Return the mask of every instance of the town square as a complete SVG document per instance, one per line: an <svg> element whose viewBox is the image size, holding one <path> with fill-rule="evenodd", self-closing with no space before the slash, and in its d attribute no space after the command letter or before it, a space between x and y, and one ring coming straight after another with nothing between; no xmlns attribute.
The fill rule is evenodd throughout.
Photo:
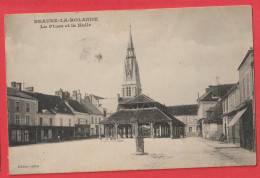
<svg viewBox="0 0 260 178"><path fill-rule="evenodd" d="M10 174L25 174L112 171L211 167L248 166L256 165L255 93L254 82L254 51L252 37L252 9L248 6L238 6L236 7L225 7L124 11L37 14L11 15L6 17L7 69L7 94L9 161ZM78 28L73 20L68 27L63 20L51 20L48 24L32 23L37 19L82 19L88 16L96 19ZM22 22L28 22L20 28Z"/></svg>

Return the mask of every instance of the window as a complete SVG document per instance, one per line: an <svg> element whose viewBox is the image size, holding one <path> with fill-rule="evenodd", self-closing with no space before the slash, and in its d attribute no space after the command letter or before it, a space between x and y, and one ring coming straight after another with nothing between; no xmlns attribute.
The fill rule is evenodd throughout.
<svg viewBox="0 0 260 178"><path fill-rule="evenodd" d="M100 117L99 120L99 124L101 120L101 119Z"/></svg>
<svg viewBox="0 0 260 178"><path fill-rule="evenodd" d="M128 91L128 87L126 87L126 96L129 96Z"/></svg>
<svg viewBox="0 0 260 178"><path fill-rule="evenodd" d="M247 82L246 80L246 96L248 97L250 94L250 89L249 86L250 88L249 83L250 78L249 77L249 73L247 73L246 78Z"/></svg>
<svg viewBox="0 0 260 178"><path fill-rule="evenodd" d="M24 133L25 135L25 142L28 142L29 140L29 131L27 130L26 129Z"/></svg>
<svg viewBox="0 0 260 178"><path fill-rule="evenodd" d="M245 81L243 77L242 84L242 98L244 101L245 95Z"/></svg>
<svg viewBox="0 0 260 178"><path fill-rule="evenodd" d="M86 125L88 125L88 120L86 120Z"/></svg>
<svg viewBox="0 0 260 178"><path fill-rule="evenodd" d="M131 88L129 86L129 93L128 91L130 97L131 95Z"/></svg>
<svg viewBox="0 0 260 178"><path fill-rule="evenodd" d="M21 130L17 130L17 142L21 142Z"/></svg>
<svg viewBox="0 0 260 178"><path fill-rule="evenodd" d="M91 119L91 123L94 123L93 118L92 116Z"/></svg>
<svg viewBox="0 0 260 178"><path fill-rule="evenodd" d="M30 125L30 115L26 115L26 125Z"/></svg>
<svg viewBox="0 0 260 178"><path fill-rule="evenodd" d="M51 126L53 125L52 118L50 118L49 123L50 127Z"/></svg>
<svg viewBox="0 0 260 178"><path fill-rule="evenodd" d="M192 127L189 127L189 132L192 132Z"/></svg>
<svg viewBox="0 0 260 178"><path fill-rule="evenodd" d="M71 126L71 119L69 119L69 126Z"/></svg>
<svg viewBox="0 0 260 178"><path fill-rule="evenodd" d="M48 139L52 139L52 130L50 128L48 131Z"/></svg>
<svg viewBox="0 0 260 178"><path fill-rule="evenodd" d="M60 118L60 126L63 126L63 120L64 119Z"/></svg>
<svg viewBox="0 0 260 178"><path fill-rule="evenodd" d="M11 135L11 140L14 141L16 141L16 130L12 130L11 133L12 137Z"/></svg>
<svg viewBox="0 0 260 178"><path fill-rule="evenodd" d="M43 118L41 116L39 119L39 125L42 126L43 124Z"/></svg>
<svg viewBox="0 0 260 178"><path fill-rule="evenodd" d="M26 103L26 112L30 112L30 104L28 103Z"/></svg>
<svg viewBox="0 0 260 178"><path fill-rule="evenodd" d="M44 140L45 136L44 135L44 130L41 130L41 140Z"/></svg>
<svg viewBox="0 0 260 178"><path fill-rule="evenodd" d="M97 118L95 118L95 123L97 123Z"/></svg>
<svg viewBox="0 0 260 178"><path fill-rule="evenodd" d="M20 114L15 114L15 123L16 125L20 125L21 123Z"/></svg>
<svg viewBox="0 0 260 178"><path fill-rule="evenodd" d="M21 103L17 102L15 104L16 111L19 111L20 110L20 106L19 108L20 104Z"/></svg>
<svg viewBox="0 0 260 178"><path fill-rule="evenodd" d="M80 125L80 118L78 118L78 125Z"/></svg>

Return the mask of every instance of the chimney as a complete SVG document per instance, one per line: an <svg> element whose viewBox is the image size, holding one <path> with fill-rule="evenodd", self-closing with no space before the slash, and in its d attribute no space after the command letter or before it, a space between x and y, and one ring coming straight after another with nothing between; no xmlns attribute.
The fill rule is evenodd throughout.
<svg viewBox="0 0 260 178"><path fill-rule="evenodd" d="M16 83L16 89L17 87L18 91L21 91L22 88L22 84L20 83Z"/></svg>
<svg viewBox="0 0 260 178"><path fill-rule="evenodd" d="M216 85L219 85L219 80L218 82L219 77L217 75L216 80Z"/></svg>
<svg viewBox="0 0 260 178"><path fill-rule="evenodd" d="M76 100L77 100L77 90L74 90L72 94L72 98Z"/></svg>
<svg viewBox="0 0 260 178"><path fill-rule="evenodd" d="M120 94L117 94L118 101L120 101Z"/></svg>
<svg viewBox="0 0 260 178"><path fill-rule="evenodd" d="M16 82L11 82L11 86L12 88L16 88Z"/></svg>
<svg viewBox="0 0 260 178"><path fill-rule="evenodd" d="M26 91L30 92L34 92L34 87L26 87L25 90Z"/></svg>
<svg viewBox="0 0 260 178"><path fill-rule="evenodd" d="M79 102L80 102L81 98L81 94L79 89L78 91L76 100Z"/></svg>
<svg viewBox="0 0 260 178"><path fill-rule="evenodd" d="M63 94L64 100L66 100L70 98L70 93L67 91L66 90Z"/></svg>
<svg viewBox="0 0 260 178"><path fill-rule="evenodd" d="M85 93L84 100L89 100L89 98L88 94Z"/></svg>
<svg viewBox="0 0 260 178"><path fill-rule="evenodd" d="M103 113L105 119L106 117L106 113L107 115L106 108L103 108Z"/></svg>
<svg viewBox="0 0 260 178"><path fill-rule="evenodd" d="M199 92L197 93L198 95L198 101L200 97L199 95Z"/></svg>
<svg viewBox="0 0 260 178"><path fill-rule="evenodd" d="M58 96L62 99L65 97L63 96L64 94L62 89L60 87L59 91L55 91L55 96Z"/></svg>

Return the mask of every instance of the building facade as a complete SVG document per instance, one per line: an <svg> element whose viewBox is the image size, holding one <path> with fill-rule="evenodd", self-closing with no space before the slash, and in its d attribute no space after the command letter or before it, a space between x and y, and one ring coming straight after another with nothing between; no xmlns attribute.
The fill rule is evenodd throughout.
<svg viewBox="0 0 260 178"><path fill-rule="evenodd" d="M191 105L186 105L172 106L168 106L167 109L170 114L185 124L184 132L186 137L198 136L200 135L200 131L198 121L198 104L195 104Z"/></svg>
<svg viewBox="0 0 260 178"><path fill-rule="evenodd" d="M220 84L213 86L209 86L206 90L205 94L198 98L198 104L199 110L198 108L199 127L203 138L214 140L218 139L221 136L222 132L222 121L220 112L224 112L222 110L222 105L220 101L226 94L235 84Z"/></svg>
<svg viewBox="0 0 260 178"><path fill-rule="evenodd" d="M240 103L240 95L239 84L238 82L235 86L230 89L226 95L227 96L224 96L222 100L223 114L222 118L223 120L223 134L225 135L225 139L229 142L240 145L240 143L239 122L232 120L238 112L237 109Z"/></svg>
<svg viewBox="0 0 260 178"><path fill-rule="evenodd" d="M242 112L243 111L245 112L241 115L239 120L240 124L240 146L247 149L252 150L256 150L255 124L255 97L254 90L255 92L254 83L254 53L252 48L250 48L246 54L244 58L238 68L239 73L239 77L240 99L240 105L238 106L238 110Z"/></svg>
<svg viewBox="0 0 260 178"><path fill-rule="evenodd" d="M7 99L8 121L9 146L17 145L33 143L37 142L36 133L37 117L38 105L38 101L34 98L22 92L21 91L21 83L12 82L12 86L11 87L7 87Z"/></svg>

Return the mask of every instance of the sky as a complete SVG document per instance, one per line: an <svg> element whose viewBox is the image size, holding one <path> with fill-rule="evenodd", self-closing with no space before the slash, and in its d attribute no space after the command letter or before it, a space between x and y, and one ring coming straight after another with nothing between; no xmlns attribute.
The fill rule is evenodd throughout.
<svg viewBox="0 0 260 178"><path fill-rule="evenodd" d="M7 87L12 81L24 82L25 87L33 86L35 91L50 94L61 88L66 91L80 90L84 94L93 94L116 100L117 93L121 93L121 86L123 79L124 60L129 39L129 27L131 23L133 41L140 72L140 76L143 93L163 104L170 105L195 104L198 96L204 94L206 87L216 84L216 76L220 84L235 83L239 80L237 68L242 61L248 49L253 46L252 27L252 11L250 6L233 6L228 7L181 8L175 9L114 11L100 11L61 13L11 15L5 16ZM76 22L67 23L62 22L52 23L34 23L34 20L41 19L88 18L97 16L98 20L89 22L91 26L86 27L40 28L40 25L54 25L79 24Z"/></svg>

